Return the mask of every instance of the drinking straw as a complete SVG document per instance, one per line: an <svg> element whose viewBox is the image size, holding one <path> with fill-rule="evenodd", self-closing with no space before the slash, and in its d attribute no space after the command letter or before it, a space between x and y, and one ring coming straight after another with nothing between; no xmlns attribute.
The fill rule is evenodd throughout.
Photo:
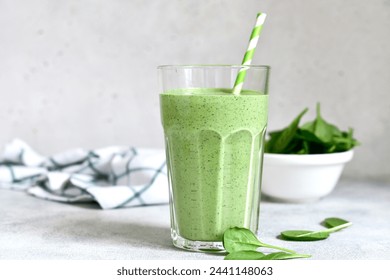
<svg viewBox="0 0 390 280"><path fill-rule="evenodd" d="M247 50L245 54L242 62L242 66L250 65L251 64L255 49L256 48L261 31L266 18L266 14L264 13L259 13L257 14L256 23L251 34ZM239 95L242 89L246 74L246 72L248 68L246 67L242 67L239 71L236 78L233 90L233 94L235 95Z"/></svg>

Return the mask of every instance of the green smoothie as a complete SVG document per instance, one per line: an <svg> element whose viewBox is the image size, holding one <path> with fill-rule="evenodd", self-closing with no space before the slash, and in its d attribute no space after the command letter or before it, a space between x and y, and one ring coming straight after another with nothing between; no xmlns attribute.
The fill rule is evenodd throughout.
<svg viewBox="0 0 390 280"><path fill-rule="evenodd" d="M260 178L263 142L266 128L268 111L268 96L256 91L243 90L240 95L236 96L231 93L231 89L220 89L195 88L173 90L160 94L160 99L162 119L165 135L169 177L172 196L171 210L172 226L178 235L186 239L198 241L221 241L223 232L230 227L237 226L257 230L260 193Z"/></svg>

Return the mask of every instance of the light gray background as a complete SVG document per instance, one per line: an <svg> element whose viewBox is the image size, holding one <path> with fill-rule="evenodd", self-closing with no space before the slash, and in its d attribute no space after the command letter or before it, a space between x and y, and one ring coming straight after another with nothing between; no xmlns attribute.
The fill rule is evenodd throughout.
<svg viewBox="0 0 390 280"><path fill-rule="evenodd" d="M357 138L364 144L356 150L355 158L347 167L345 176L360 179L373 179L389 181L390 131L389 113L390 105L390 0L320 0L316 1L290 0L235 0L148 0L61 0L0 0L0 146L15 137L20 137L44 154L49 154L77 146L92 148L115 144L122 144L147 147L164 147L159 117L158 92L156 66L162 64L236 64L241 62L257 11L267 12L268 16L254 60L254 64L267 64L272 66L269 130L283 127L306 106L310 107L312 117L316 101L321 101L324 117L344 128L355 127Z"/></svg>

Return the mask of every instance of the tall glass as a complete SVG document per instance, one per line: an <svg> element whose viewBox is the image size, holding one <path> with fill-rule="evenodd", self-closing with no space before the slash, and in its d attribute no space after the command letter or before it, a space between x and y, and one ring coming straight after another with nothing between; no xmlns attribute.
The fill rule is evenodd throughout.
<svg viewBox="0 0 390 280"><path fill-rule="evenodd" d="M161 90L160 95L161 116L165 137L170 194L171 234L175 247L196 251L224 250L222 240L224 231L231 227L244 227L256 232L258 228L263 150L268 111L268 80L270 67L266 66L247 66L244 87L239 96L231 93L238 72L243 66L225 65L203 65L175 66L158 66Z"/></svg>

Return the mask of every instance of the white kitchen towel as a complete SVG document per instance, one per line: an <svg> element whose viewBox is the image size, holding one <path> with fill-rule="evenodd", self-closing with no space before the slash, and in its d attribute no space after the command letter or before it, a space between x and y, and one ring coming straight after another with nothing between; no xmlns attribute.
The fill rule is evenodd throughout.
<svg viewBox="0 0 390 280"><path fill-rule="evenodd" d="M28 145L19 139L15 139L5 146L3 153L0 153L0 188L8 188L26 191L30 195L45 199L63 202L75 202L96 201L104 209L109 209L133 206L141 206L166 203L169 201L166 171L165 156L164 150L132 148L134 147L113 146L94 150L74 149L48 157L44 157L36 152Z"/></svg>

